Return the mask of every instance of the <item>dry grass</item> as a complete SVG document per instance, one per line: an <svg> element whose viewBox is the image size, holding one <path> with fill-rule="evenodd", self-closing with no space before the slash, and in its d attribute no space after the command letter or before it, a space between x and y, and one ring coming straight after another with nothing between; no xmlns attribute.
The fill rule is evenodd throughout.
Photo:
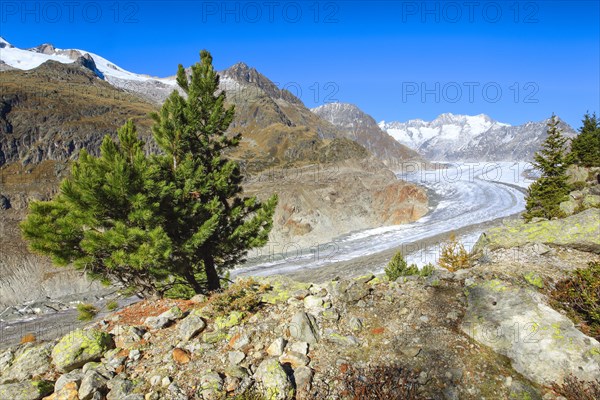
<svg viewBox="0 0 600 400"><path fill-rule="evenodd" d="M342 365L341 374L339 378L339 382L341 389L340 393L342 397L355 400L411 400L421 398L418 393L419 385L416 374L412 372L397 366L375 366L364 368L357 368L350 366Z"/></svg>

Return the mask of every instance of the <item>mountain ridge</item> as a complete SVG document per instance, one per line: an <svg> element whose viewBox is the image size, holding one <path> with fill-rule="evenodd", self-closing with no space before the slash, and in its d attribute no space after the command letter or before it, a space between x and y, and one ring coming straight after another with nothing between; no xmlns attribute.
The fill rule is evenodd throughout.
<svg viewBox="0 0 600 400"><path fill-rule="evenodd" d="M438 161L531 161L535 152L539 149L546 136L546 126L550 119L537 122L530 121L520 125L511 125L497 121L485 114L480 114L475 116L446 113L440 115L432 121L425 121L421 119L413 119L405 122L393 121L388 122L384 121L379 122L379 127L403 144L418 152L428 159ZM573 137L577 134L574 129L559 118L559 125L566 137Z"/></svg>
<svg viewBox="0 0 600 400"><path fill-rule="evenodd" d="M395 165L399 162L408 161L424 161L419 154L403 144L397 141L378 126L374 118L367 114L354 104L337 102L322 105L311 109L312 112L331 123L342 130L348 138L361 144L385 163L389 165Z"/></svg>

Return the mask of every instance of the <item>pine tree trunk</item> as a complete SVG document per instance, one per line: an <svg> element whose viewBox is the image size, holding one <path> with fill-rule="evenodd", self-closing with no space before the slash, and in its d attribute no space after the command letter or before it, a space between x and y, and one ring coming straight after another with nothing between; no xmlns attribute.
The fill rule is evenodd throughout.
<svg viewBox="0 0 600 400"><path fill-rule="evenodd" d="M208 255L203 258L204 262L205 271L207 279L207 285L210 292L218 290L221 288L220 284L220 280L216 270L213 256Z"/></svg>
<svg viewBox="0 0 600 400"><path fill-rule="evenodd" d="M184 274L186 279L191 286L195 293L198 294L203 293L203 287L199 284L194 275L193 271L189 269L185 269L185 270Z"/></svg>

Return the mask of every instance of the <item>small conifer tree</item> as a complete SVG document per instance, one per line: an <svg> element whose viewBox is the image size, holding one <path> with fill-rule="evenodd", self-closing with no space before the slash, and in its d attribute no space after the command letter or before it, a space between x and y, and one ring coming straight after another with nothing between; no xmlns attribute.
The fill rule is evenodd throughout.
<svg viewBox="0 0 600 400"><path fill-rule="evenodd" d="M526 210L523 216L527 222L536 217L548 219L564 216L559 207L560 203L566 199L569 192L569 188L567 181L566 171L569 164L569 157L566 147L567 139L563 136L561 131L558 126L559 122L558 118L553 114L548 126L547 137L543 144L541 150L535 153L533 165L541 172L541 177L530 185L526 198Z"/></svg>
<svg viewBox="0 0 600 400"><path fill-rule="evenodd" d="M572 140L571 145L571 151L572 161L577 164L587 167L600 167L600 122L595 113L591 115L586 113L582 122L582 126L579 130L579 135Z"/></svg>

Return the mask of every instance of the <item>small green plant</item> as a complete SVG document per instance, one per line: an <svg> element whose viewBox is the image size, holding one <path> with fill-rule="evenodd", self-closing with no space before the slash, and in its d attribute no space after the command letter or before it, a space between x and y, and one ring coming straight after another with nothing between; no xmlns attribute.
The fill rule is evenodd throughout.
<svg viewBox="0 0 600 400"><path fill-rule="evenodd" d="M413 264L409 266L403 256L399 250L392 258L384 270L387 277L390 281L394 281L403 276L415 275L419 275L419 270L417 266Z"/></svg>
<svg viewBox="0 0 600 400"><path fill-rule="evenodd" d="M553 305L565 309L570 318L581 324L581 331L600 340L600 262L590 262L586 268L578 269L573 272L570 277L558 282L550 293Z"/></svg>
<svg viewBox="0 0 600 400"><path fill-rule="evenodd" d="M434 265L430 263L424 265L419 272L419 275L425 277L430 276L433 272L435 269Z"/></svg>
<svg viewBox="0 0 600 400"><path fill-rule="evenodd" d="M78 316L78 320L83 321L89 321L93 319L98 313L99 312L98 308L91 304L82 303L77 305Z"/></svg>
<svg viewBox="0 0 600 400"><path fill-rule="evenodd" d="M467 251L462 243L458 241L455 234L451 232L449 239L442 247L439 261L439 265L451 272L454 272L461 269L470 268L473 263L473 256Z"/></svg>
<svg viewBox="0 0 600 400"><path fill-rule="evenodd" d="M109 311L113 311L117 309L119 305L118 302L113 300L107 303L106 307Z"/></svg>

